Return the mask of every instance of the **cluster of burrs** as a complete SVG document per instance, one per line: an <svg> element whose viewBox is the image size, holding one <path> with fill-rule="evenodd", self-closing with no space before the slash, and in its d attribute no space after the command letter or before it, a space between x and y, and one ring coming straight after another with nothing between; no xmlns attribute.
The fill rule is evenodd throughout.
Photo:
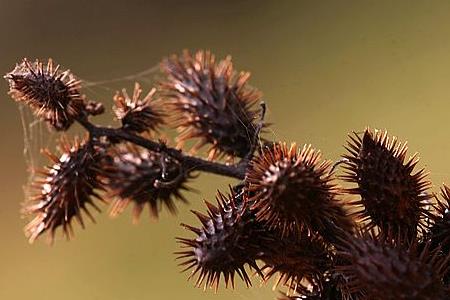
<svg viewBox="0 0 450 300"><path fill-rule="evenodd" d="M200 172L212 173L240 180L226 192L218 192L216 205L206 201L207 213L194 212L202 224L198 227L182 224L196 235L192 238L178 238L182 248L177 254L184 269L190 270L196 286L217 290L220 283L233 287L236 273L248 287L254 276L260 277L264 283L275 276L275 286L283 290L279 299L394 299L441 300L450 298L450 188L443 186L439 195L433 193L425 171L417 168L418 156L407 157L407 146L383 131L367 129L362 133L350 134L344 157L336 163L321 159L321 153L310 146L263 140L260 135L266 126L264 122L265 107L261 93L247 84L250 73L234 71L230 56L218 62L209 51L199 51L192 55L186 51L180 56L173 55L161 62L163 77L145 97L137 83L131 96L124 90L115 94L113 112L122 125L116 128L95 125L89 120L94 116L105 112L102 104L87 98L81 91L83 84L70 71L62 71L49 60L47 64L25 60L5 76L10 85L10 94L16 101L27 105L54 130L65 132L76 122L88 132L85 138L62 139L59 157L46 150L52 164L40 171L33 184L35 196L25 202L23 212L34 217L24 229L31 242L47 231L51 241L59 227L67 238L72 235L72 219L77 220L83 227L85 214L93 220L89 207L97 208L100 202L111 203L110 215L118 215L133 202L133 217L136 222L146 206L155 218L163 207L175 214L177 201L187 202L183 190L189 190L189 182ZM175 147L171 147L161 134L163 128L179 130ZM183 143L193 140L198 141L187 153L183 148ZM344 175L334 175L338 166L344 169ZM204 157L199 154L204 146L209 146Z"/></svg>

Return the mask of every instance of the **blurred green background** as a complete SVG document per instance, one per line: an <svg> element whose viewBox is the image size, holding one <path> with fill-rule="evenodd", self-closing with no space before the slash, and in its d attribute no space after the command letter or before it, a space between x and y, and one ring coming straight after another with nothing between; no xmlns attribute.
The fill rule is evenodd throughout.
<svg viewBox="0 0 450 300"><path fill-rule="evenodd" d="M366 126L388 129L390 133L409 141L410 153L420 152L423 166L430 170L435 190L444 182L450 183L449 134L450 84L450 3L446 1L313 1L10 1L0 0L0 73L7 73L21 57L36 58L52 57L87 81L98 81L137 73L157 65L161 58L184 49L209 48L220 56L232 54L237 68L252 71L251 84L262 90L269 108L268 120L274 123L267 138L312 144L323 151L325 157L336 160L342 153L347 133L353 130L360 131ZM24 144L20 114L16 104L6 95L7 84L0 81L0 131L3 141L0 151L1 168L0 253L0 299L73 300L212 299L275 299L270 286L260 287L257 278L253 289L246 289L239 285L236 291L219 290L219 294L194 288L186 280L187 274L180 274L172 253L178 249L173 237L189 234L179 227L180 221L196 224L188 208L203 210L202 198L212 198L217 188L225 188L230 181L219 177L203 175L194 185L202 194L189 194L190 207L181 206L177 218L164 212L158 222L151 221L144 215L139 225L133 227L128 213L112 221L104 214L98 216L97 225L89 224L84 232L77 227L75 238L69 243L59 237L54 246L50 248L43 239L30 246L21 232L26 220L21 219L19 211L28 174L23 152ZM84 92L110 106L115 88L132 86L132 81L122 80L101 85L93 85ZM37 146L44 145L53 138L45 134L32 134L34 160L46 162L38 158ZM147 84L155 74L142 78ZM110 114L100 121L112 119Z"/></svg>

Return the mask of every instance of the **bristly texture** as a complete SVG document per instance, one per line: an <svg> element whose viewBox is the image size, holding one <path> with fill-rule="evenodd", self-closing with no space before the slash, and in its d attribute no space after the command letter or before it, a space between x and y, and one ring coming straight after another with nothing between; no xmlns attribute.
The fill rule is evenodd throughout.
<svg viewBox="0 0 450 300"><path fill-rule="evenodd" d="M163 205L172 213L176 214L175 198L185 203L188 203L181 192L190 189L185 185L191 176L186 173L179 162L163 154L134 146L121 144L110 151L110 161L106 167L107 173L106 184L108 188L108 196L114 200L111 207L111 215L116 216L125 210L130 203L134 203L133 214L133 222L137 222L145 206L149 206L151 216L156 218Z"/></svg>
<svg viewBox="0 0 450 300"><path fill-rule="evenodd" d="M247 86L247 82L250 76L249 72L241 72L235 76L230 56L217 63L214 55L207 51L199 51L193 56L186 50L181 58L175 55L163 61L161 65L162 70L167 74L167 80L161 84L163 95L168 98L174 113L173 125L181 131L178 141L183 142L192 138L199 138L199 144L194 148L197 149L207 144L211 145L209 152L210 158L214 158L218 154L242 157L246 156L251 149L254 138L257 133L255 119L258 113L254 107L261 99L261 94L256 90Z"/></svg>
<svg viewBox="0 0 450 300"><path fill-rule="evenodd" d="M25 59L21 63L16 65L15 69L4 77L9 81L11 97L18 102L22 102L31 107L35 114L47 122L56 130L67 130L77 117L83 113L85 107L84 102L79 90L81 86L79 81L75 77L69 70L63 71L59 71L59 64L55 68L51 59L49 59L46 65L37 60L32 63Z"/></svg>
<svg viewBox="0 0 450 300"><path fill-rule="evenodd" d="M274 241L266 246L262 260L266 264L261 268L265 273L266 281L274 275L278 276L275 286L281 284L288 288L288 296L292 292L297 292L304 296L312 293L316 294L320 294L323 290L328 276L327 271L329 271L333 263L329 247L318 234L310 235L306 232L299 235L274 238Z"/></svg>
<svg viewBox="0 0 450 300"><path fill-rule="evenodd" d="M261 154L251 162L246 175L247 188L249 192L255 194L248 199L258 219L267 222L270 228L279 228L283 235L289 233L298 233L306 230L320 232L325 239L332 241L335 227L348 231L352 231L352 224L340 203L336 198L336 189L330 169L330 161L321 161L319 152L312 149L310 145L306 145L299 151L294 143L290 146L284 143L276 143L271 146L264 148Z"/></svg>
<svg viewBox="0 0 450 300"><path fill-rule="evenodd" d="M359 295L358 299L391 300L407 299L412 300L441 300L448 299L449 291L443 284L442 279L444 274L448 268L449 257L441 257L438 251L430 252L428 244L422 251L418 251L417 244L412 244L406 247L392 244L389 239L375 239L372 235L358 238L348 236L347 244L339 249L340 260L341 264L337 268L347 281L342 291Z"/></svg>
<svg viewBox="0 0 450 300"><path fill-rule="evenodd" d="M48 156L55 163L40 172L40 178L36 179L33 185L37 190L37 194L31 200L24 208L24 213L27 214L35 215L34 219L25 227L25 232L31 243L42 234L48 230L50 239L53 240L57 228L61 227L64 235L68 238L73 234L71 223L72 219L75 217L84 229L84 222L82 216L83 211L93 222L94 220L88 209L88 204L100 211L95 203L94 198L103 201L97 191L104 190L100 176L102 172L100 163L104 152L101 146L94 146L92 142L80 141L76 138L72 145L66 140L62 141L60 148L62 154L59 158L47 151Z"/></svg>
<svg viewBox="0 0 450 300"><path fill-rule="evenodd" d="M183 247L190 249L177 252L178 258L185 260L179 265L186 266L185 271L192 269L191 278L197 275L196 286L201 287L204 283L204 289L211 287L217 289L222 275L227 288L230 281L233 288L235 272L239 275L246 285L250 287L251 281L244 266L249 266L262 276L262 274L255 261L260 256L261 248L267 241L264 228L255 219L254 215L248 210L245 202L240 200L233 191L228 197L219 192L217 196L218 207L206 202L208 209L208 217L198 212L194 212L201 222L203 226L199 228L183 225L198 236L192 239L178 238Z"/></svg>
<svg viewBox="0 0 450 300"><path fill-rule="evenodd" d="M121 92L117 92L114 98L115 105L113 110L118 120L122 121L122 127L126 130L132 131L137 133L141 133L145 131L157 131L160 126L164 124L164 114L161 108L161 102L153 99L156 89L152 89L142 100L141 98L142 90L139 84L135 82L134 90L131 98L124 88Z"/></svg>
<svg viewBox="0 0 450 300"><path fill-rule="evenodd" d="M430 214L427 207L433 194L427 192L431 183L425 179L427 175L423 169L414 172L418 159L415 154L405 162L407 147L406 143L399 143L395 137L389 138L387 132L377 131L373 133L370 129L366 129L362 138L357 134L351 135L347 146L348 154L344 156L348 161L345 167L347 171L343 178L351 183L355 183L359 186L345 190L349 193L359 195L361 199L351 203L362 208L354 214L362 221L366 223L367 230L377 226L385 233L389 232L396 233L401 232L411 237L415 236L418 229L424 229L424 221Z"/></svg>

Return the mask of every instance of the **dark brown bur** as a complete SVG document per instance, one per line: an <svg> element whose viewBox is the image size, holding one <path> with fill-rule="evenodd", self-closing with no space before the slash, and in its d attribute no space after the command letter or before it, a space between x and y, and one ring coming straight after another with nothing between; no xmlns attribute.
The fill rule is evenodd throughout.
<svg viewBox="0 0 450 300"><path fill-rule="evenodd" d="M189 190L186 184L191 177L183 168L179 162L161 153L152 151L127 144L122 144L117 146L109 152L109 162L105 167L106 171L106 185L108 189L108 197L114 200L111 209L111 215L116 216L124 211L130 203L134 203L133 214L133 222L137 222L145 206L148 205L151 216L157 218L160 210L164 205L172 213L176 214L176 208L174 200L178 199L187 204L187 201L182 194L182 190Z"/></svg>
<svg viewBox="0 0 450 300"><path fill-rule="evenodd" d="M304 296L314 294L321 294L324 290L329 276L328 272L332 266L332 253L329 245L317 234L313 235L305 232L299 235L282 236L278 233L272 230L273 237L273 241L261 248L264 254L261 260L266 264L261 268L265 273L266 280L274 276L278 277L275 286L281 284L288 288L288 295L298 293Z"/></svg>
<svg viewBox="0 0 450 300"><path fill-rule="evenodd" d="M251 162L246 176L247 188L249 192L253 194L248 200L258 219L267 223L270 228L277 228L284 234L297 234L305 231L318 232L327 240L334 241L335 227L345 231L352 231L352 222L346 215L340 201L336 198L337 192L330 169L331 161L321 161L319 152L313 149L310 145L305 145L300 151L294 143L290 146L284 143L276 143L271 146L265 147L260 155Z"/></svg>
<svg viewBox="0 0 450 300"><path fill-rule="evenodd" d="M218 154L242 157L246 156L251 149L254 138L257 133L255 119L259 111L253 107L261 100L261 94L256 90L247 86L247 82L250 76L249 72L241 72L235 76L230 56L217 63L214 55L207 51L197 51L193 57L189 52L185 51L181 57L173 56L163 61L161 65L163 72L167 74L167 80L161 84L162 97L167 99L174 112L173 125L180 130L179 141L183 142L193 138L199 138L199 143L195 148L197 149L207 144L211 145L209 152L210 158L214 158Z"/></svg>
<svg viewBox="0 0 450 300"><path fill-rule="evenodd" d="M247 286L252 285L245 267L249 266L262 276L263 275L255 262L261 255L261 248L268 239L263 227L256 220L240 197L233 192L227 196L219 192L217 196L217 207L207 202L208 215L204 215L198 212L194 212L201 222L203 227L197 228L182 224L197 235L195 239L177 238L181 245L189 249L178 252L178 259L185 260L179 265L186 266L185 271L192 269L191 278L197 275L196 286L201 287L204 283L204 289L209 287L217 289L222 275L226 286L231 282L231 286L234 287L234 277L237 273Z"/></svg>
<svg viewBox="0 0 450 300"><path fill-rule="evenodd" d="M93 199L95 198L103 202L101 196L96 192L104 190L103 184L100 178L102 172L100 163L103 159L104 151L101 146L93 145L91 142L75 140L72 144L67 141L61 142L60 150L62 154L59 158L51 153L46 152L54 164L41 171L39 176L35 181L33 185L36 189L37 193L31 200L27 202L24 208L24 213L34 215L34 219L25 227L25 232L29 239L30 243L48 230L52 241L56 231L61 226L64 235L69 238L73 231L71 221L75 217L83 228L84 224L82 213L85 213L93 222L94 220L88 209L89 205L100 211Z"/></svg>
<svg viewBox="0 0 450 300"><path fill-rule="evenodd" d="M11 97L18 102L23 102L33 110L35 115L47 122L56 130L67 130L74 121L77 118L82 114L85 108L84 101L79 90L81 87L80 82L69 70L63 71L59 71L59 64L55 68L53 62L50 58L46 65L37 60L32 63L25 59L21 63L16 65L15 69L4 76L9 81Z"/></svg>
<svg viewBox="0 0 450 300"><path fill-rule="evenodd" d="M368 230L377 226L385 233L401 233L413 238L417 233L417 229L424 229L424 221L430 214L427 208L428 203L432 196L428 191L431 184L426 178L427 174L423 169L414 171L419 159L414 155L406 160L407 146L397 141L395 137L389 138L387 132L366 130L361 138L358 134L351 135L347 146L348 154L344 156L348 161L345 167L347 172L343 178L349 182L357 184L357 187L346 189L348 193L359 195L360 199L351 203L360 208L355 214L359 220L365 222Z"/></svg>
<svg viewBox="0 0 450 300"><path fill-rule="evenodd" d="M449 257L442 257L438 251L429 251L429 245L425 246L423 250L419 250L416 243L408 245L401 245L393 241L392 237L375 238L373 234L367 234L362 237L347 237L347 243L342 245L339 249L340 265L336 268L346 278L346 284L341 288L349 295L356 299L395 300L403 299L414 300L441 300L448 299L449 291L442 282L442 278L448 266Z"/></svg>
<svg viewBox="0 0 450 300"><path fill-rule="evenodd" d="M161 107L161 101L154 100L154 95L157 89L152 89L146 96L141 99L142 90L139 84L135 82L135 84L132 96L130 97L124 88L121 92L117 92L114 98L115 105L113 109L117 119L121 121L123 129L138 133L141 133L147 131L157 131L165 123L164 120L165 115Z"/></svg>

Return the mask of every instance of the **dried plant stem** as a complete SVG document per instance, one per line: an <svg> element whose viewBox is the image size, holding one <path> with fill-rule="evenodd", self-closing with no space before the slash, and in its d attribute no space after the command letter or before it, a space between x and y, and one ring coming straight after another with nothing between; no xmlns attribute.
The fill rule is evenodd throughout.
<svg viewBox="0 0 450 300"><path fill-rule="evenodd" d="M122 128L114 128L98 126L93 124L85 117L77 118L77 122L85 128L89 133L91 137L108 137L125 141L127 141L152 151L163 152L169 156L179 161L183 166L185 170L195 170L240 179L244 179L249 159L245 158L240 162L236 164L226 164L209 161L204 159L184 154L181 150L169 147L165 144L153 141L142 137L121 129Z"/></svg>

